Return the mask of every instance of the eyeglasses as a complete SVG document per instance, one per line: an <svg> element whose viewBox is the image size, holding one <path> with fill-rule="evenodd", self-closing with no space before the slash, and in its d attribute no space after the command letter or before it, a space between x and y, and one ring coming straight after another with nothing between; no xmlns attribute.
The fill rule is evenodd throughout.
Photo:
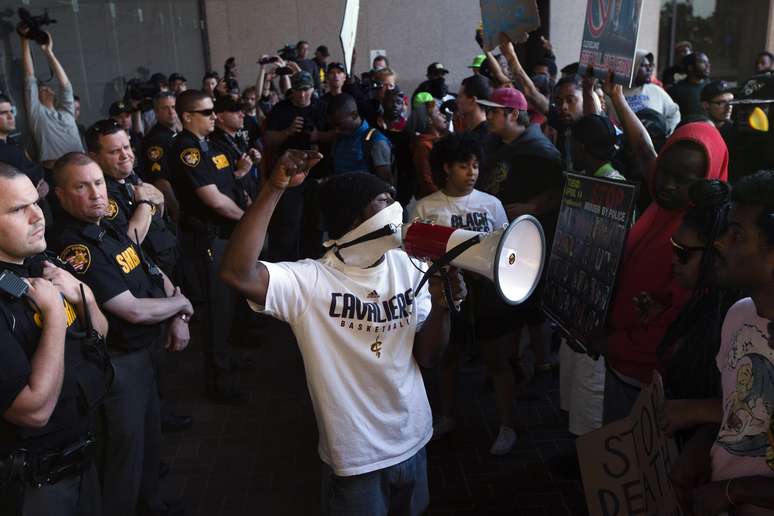
<svg viewBox="0 0 774 516"><path fill-rule="evenodd" d="M690 257L691 253L698 252L703 252L706 248L706 246L685 246L674 241L674 239L670 237L670 242L674 253L680 265L686 265Z"/></svg>
<svg viewBox="0 0 774 516"><path fill-rule="evenodd" d="M194 113L199 114L206 117L210 117L214 113L214 109L210 108L210 109L194 110L188 111L190 113Z"/></svg>

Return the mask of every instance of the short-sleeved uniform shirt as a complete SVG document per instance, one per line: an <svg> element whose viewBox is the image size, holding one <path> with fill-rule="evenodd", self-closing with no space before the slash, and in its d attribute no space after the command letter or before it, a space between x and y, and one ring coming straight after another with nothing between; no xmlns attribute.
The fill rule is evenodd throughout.
<svg viewBox="0 0 774 516"><path fill-rule="evenodd" d="M420 370L412 354L415 335L428 316L431 308L431 299L426 287L419 292L414 291L424 273L411 263L403 250L386 252L385 258L379 265L365 269L347 266L329 253L319 260L305 260L298 262L265 263L270 275L265 307L251 306L289 324L296 337L303 358L307 381L319 429L319 453L323 461L331 466L336 475L347 476L362 474L398 464L414 455L428 442L432 434L432 418Z"/></svg>
<svg viewBox="0 0 774 516"><path fill-rule="evenodd" d="M295 106L288 98L275 105L268 116L267 129L273 131L281 131L290 127L296 117L302 117L310 129L313 127L319 130L324 128L319 102L313 99L309 106L301 108ZM312 145L310 139L309 132L303 131L287 138L280 147L278 155L288 149L295 149L310 150Z"/></svg>
<svg viewBox="0 0 774 516"><path fill-rule="evenodd" d="M103 219L99 225L80 221L64 212L58 217L54 233L55 237L50 245L73 269L77 278L87 284L92 290L97 302L101 305L128 290L135 298L157 298L166 297L161 278L155 278L149 271L148 263L142 260L142 253L128 237L124 230ZM105 312L110 328L107 338L108 347L129 350L145 349L160 338L163 324L133 324L118 317L109 312Z"/></svg>
<svg viewBox="0 0 774 516"><path fill-rule="evenodd" d="M218 227L229 233L236 223L220 215L205 204L196 193L197 189L214 184L220 192L238 203L238 199L235 193L235 181L230 161L225 153L214 148L207 139L201 139L184 129L174 140L169 159L172 185L177 195L184 216L194 217L209 225Z"/></svg>
<svg viewBox="0 0 774 516"><path fill-rule="evenodd" d="M238 163L242 155L248 152L250 147L247 141L248 136L246 132L238 132L232 136L219 128L217 126L210 139L211 144L215 150L222 152L227 156L233 170L238 169ZM259 186L257 175L253 173L255 169L239 179L235 177L235 183L237 203L242 209L246 209L251 201L257 197Z"/></svg>
<svg viewBox="0 0 774 516"><path fill-rule="evenodd" d="M0 418L0 457L5 457L12 451L20 447L37 451L53 450L72 443L83 436L90 430L93 422L90 401L104 395L106 387L104 364L100 364L84 361L78 333L83 330L75 307L63 298L68 328L65 343L65 373L62 388L55 408L47 424L41 428L23 428ZM31 364L42 334L42 317L25 298L16 299L4 293L0 295L0 388L0 413L5 413L28 384L32 369ZM23 278L42 277L42 262L48 258L42 254L26 259L23 265L0 262L0 271L7 270ZM90 392L94 396L83 396L81 392ZM57 265L57 260L48 260Z"/></svg>
<svg viewBox="0 0 774 516"><path fill-rule="evenodd" d="M105 178L108 195L108 207L104 218L109 221L115 226L125 232L128 230L128 223L138 206L134 201L133 187L137 179L133 173L122 183L111 177L106 175ZM158 265L173 265L159 263L158 260L166 257L176 248L177 242L176 236L169 228L161 212L155 206L151 208L152 214L151 222L146 236L142 243L142 247ZM136 241L135 235L129 235L130 240Z"/></svg>
<svg viewBox="0 0 774 516"><path fill-rule="evenodd" d="M142 149L143 165L140 174L143 180L155 184L156 181L163 179L169 181L170 177L168 158L172 143L177 132L158 123L153 126L142 142Z"/></svg>

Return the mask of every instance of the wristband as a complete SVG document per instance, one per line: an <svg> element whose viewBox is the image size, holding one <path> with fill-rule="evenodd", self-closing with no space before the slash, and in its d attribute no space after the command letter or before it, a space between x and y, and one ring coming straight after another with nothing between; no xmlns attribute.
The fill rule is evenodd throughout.
<svg viewBox="0 0 774 516"><path fill-rule="evenodd" d="M151 208L155 208L155 204L152 202L146 199L142 199L142 200L135 202L139 205L142 204L146 204L150 206Z"/></svg>

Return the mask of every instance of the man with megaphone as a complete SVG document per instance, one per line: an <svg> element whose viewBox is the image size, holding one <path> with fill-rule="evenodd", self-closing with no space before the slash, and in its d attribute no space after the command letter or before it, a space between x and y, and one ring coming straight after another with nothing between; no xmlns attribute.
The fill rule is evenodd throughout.
<svg viewBox="0 0 774 516"><path fill-rule="evenodd" d="M325 244L330 249L321 259L269 264L258 260L272 213L285 191L303 183L309 170L323 157L317 152L289 150L282 156L262 190L235 229L222 263L221 278L247 298L251 307L290 324L303 357L307 381L319 431L319 454L324 463L322 508L324 514L422 514L429 504L425 447L432 435L432 417L419 366L430 367L440 359L449 337L449 306L438 278L430 279L429 289L417 289L425 270L414 266L401 246L402 206L393 200L390 186L369 173L338 174L322 185L320 195L322 217L331 240ZM450 277L449 298L456 304L468 294L462 277L456 270Z"/></svg>

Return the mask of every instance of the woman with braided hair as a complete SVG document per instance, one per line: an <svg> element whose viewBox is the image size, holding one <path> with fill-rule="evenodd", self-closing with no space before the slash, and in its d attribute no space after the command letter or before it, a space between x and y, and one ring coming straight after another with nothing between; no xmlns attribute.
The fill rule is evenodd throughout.
<svg viewBox="0 0 774 516"><path fill-rule="evenodd" d="M716 180L702 180L692 185L689 193L691 205L671 239L673 251L673 274L682 287L691 292L691 296L675 320L669 327L657 351L668 400L665 407L666 431L671 434L679 430L688 430L701 423L717 420L720 412L720 377L715 361L719 346L723 318L730 307L743 296L739 292L715 286L713 273L717 256L712 244L725 230L730 202L730 188L727 183ZM681 432L678 437L688 437L687 432Z"/></svg>

